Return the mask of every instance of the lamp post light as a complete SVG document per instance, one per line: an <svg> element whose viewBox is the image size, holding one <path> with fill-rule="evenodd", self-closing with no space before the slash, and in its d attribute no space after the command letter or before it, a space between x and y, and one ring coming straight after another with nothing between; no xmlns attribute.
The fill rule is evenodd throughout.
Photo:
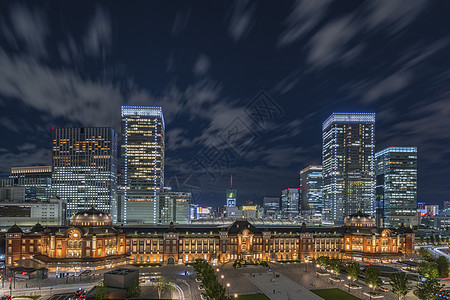
<svg viewBox="0 0 450 300"><path fill-rule="evenodd" d="M238 296L238 294L236 292L234 295L234 298L237 298Z"/></svg>
<svg viewBox="0 0 450 300"><path fill-rule="evenodd" d="M222 287L223 285L224 275L222 273L221 277L222 281Z"/></svg>
<svg viewBox="0 0 450 300"><path fill-rule="evenodd" d="M229 297L229 291L230 283L228 283L226 284L228 297Z"/></svg>
<svg viewBox="0 0 450 300"><path fill-rule="evenodd" d="M370 290L369 293L369 299L371 300L371 295L372 295ZM369 288L372 289L373 285L371 284L369 284Z"/></svg>
<svg viewBox="0 0 450 300"><path fill-rule="evenodd" d="M352 277L348 276L348 281L349 279L348 286L348 292L350 292L350 282L351 278Z"/></svg>

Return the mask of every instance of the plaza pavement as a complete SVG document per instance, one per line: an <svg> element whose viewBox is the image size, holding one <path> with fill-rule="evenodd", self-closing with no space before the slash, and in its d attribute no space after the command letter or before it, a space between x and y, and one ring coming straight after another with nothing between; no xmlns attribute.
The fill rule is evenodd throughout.
<svg viewBox="0 0 450 300"><path fill-rule="evenodd" d="M304 287L291 280L285 276L281 274L272 272L266 272L264 273L258 273L250 275L246 274L255 285L262 290L264 294L272 300L291 300L295 299L302 300L321 300L322 298L316 295Z"/></svg>

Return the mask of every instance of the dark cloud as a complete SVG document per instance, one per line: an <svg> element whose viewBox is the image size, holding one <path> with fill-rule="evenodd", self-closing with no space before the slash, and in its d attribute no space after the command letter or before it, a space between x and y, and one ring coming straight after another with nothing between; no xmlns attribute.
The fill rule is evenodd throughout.
<svg viewBox="0 0 450 300"><path fill-rule="evenodd" d="M186 9L188 10L178 11L176 14L172 29L172 35L176 37L180 35L183 31L187 25L191 15L191 9Z"/></svg>
<svg viewBox="0 0 450 300"><path fill-rule="evenodd" d="M111 21L109 13L104 9L97 6L95 14L88 28L87 34L85 38L84 44L87 54L95 56L103 55L103 57L111 46L112 42L112 34Z"/></svg>
<svg viewBox="0 0 450 300"><path fill-rule="evenodd" d="M286 46L298 40L315 28L323 18L329 6L332 2L332 0L317 0L313 1L303 0L296 0L291 10L291 11L285 22L286 28L279 37L278 44L280 46Z"/></svg>
<svg viewBox="0 0 450 300"><path fill-rule="evenodd" d="M205 75L208 71L210 67L211 63L209 57L204 54L200 54L194 65L193 71L195 75L200 76Z"/></svg>
<svg viewBox="0 0 450 300"><path fill-rule="evenodd" d="M49 28L45 18L41 11L36 9L32 9L24 5L17 4L11 7L10 14L10 18L14 32L15 32L16 41L19 40L25 44L28 51L37 56L47 56L48 54L46 50L45 43L49 33ZM4 32L10 34L10 30L4 28ZM9 39L11 42L12 38L10 35Z"/></svg>
<svg viewBox="0 0 450 300"><path fill-rule="evenodd" d="M254 20L253 20L256 7L255 8L255 4L250 1L244 0L237 0L233 2L231 14L229 19L229 23L228 32L229 34L235 42L243 38L249 33L252 28L254 24Z"/></svg>

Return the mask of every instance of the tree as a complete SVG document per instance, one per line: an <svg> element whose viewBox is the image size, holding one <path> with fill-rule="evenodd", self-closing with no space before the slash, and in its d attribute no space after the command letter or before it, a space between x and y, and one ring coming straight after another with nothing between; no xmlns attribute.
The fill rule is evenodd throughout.
<svg viewBox="0 0 450 300"><path fill-rule="evenodd" d="M373 289L375 289L381 282L380 277L381 273L379 269L375 267L371 266L369 266L365 271L365 282L369 285L371 284Z"/></svg>
<svg viewBox="0 0 450 300"><path fill-rule="evenodd" d="M426 237L425 239L427 244L431 243L430 242L430 237Z"/></svg>
<svg viewBox="0 0 450 300"><path fill-rule="evenodd" d="M432 261L427 261L429 262L423 262L419 264L418 269L418 273L422 275L422 276L435 278L439 277L439 273L437 264L436 263Z"/></svg>
<svg viewBox="0 0 450 300"><path fill-rule="evenodd" d="M440 242L440 236L439 235L435 235L434 239L435 239L436 244L439 244Z"/></svg>
<svg viewBox="0 0 450 300"><path fill-rule="evenodd" d="M156 286L158 294L158 299L160 299L162 294L172 292L175 288L175 286L165 278L163 277L158 277L160 278L156 278L156 279L154 282Z"/></svg>
<svg viewBox="0 0 450 300"><path fill-rule="evenodd" d="M329 261L329 265L330 267L336 275L342 274L341 273L343 267L342 262L340 259L339 259L332 259Z"/></svg>
<svg viewBox="0 0 450 300"><path fill-rule="evenodd" d="M138 280L134 280L130 285L128 289L126 294L127 298L131 298L140 297L141 291L140 285Z"/></svg>
<svg viewBox="0 0 450 300"><path fill-rule="evenodd" d="M422 258L426 260L430 260L431 258L431 254L429 250L425 248L420 248L419 251L419 255L423 257Z"/></svg>
<svg viewBox="0 0 450 300"><path fill-rule="evenodd" d="M428 278L425 282L422 282L418 284L414 293L420 300L434 300L435 298L435 294L436 294L440 291L441 287L437 279L432 278Z"/></svg>
<svg viewBox="0 0 450 300"><path fill-rule="evenodd" d="M424 238L425 237L421 236L419 241L421 245L422 244L424 243Z"/></svg>
<svg viewBox="0 0 450 300"><path fill-rule="evenodd" d="M410 289L408 287L408 279L406 273L401 272L395 274L391 276L391 280L392 292L398 296L398 299L404 299L404 298Z"/></svg>
<svg viewBox="0 0 450 300"><path fill-rule="evenodd" d="M350 262L348 263L347 264L347 268L346 270L350 277L351 277L352 281L356 281L359 275L360 271L360 267L358 263L356 262Z"/></svg>
<svg viewBox="0 0 450 300"><path fill-rule="evenodd" d="M317 262L320 266L325 267L329 266L330 258L326 256L321 256L317 258Z"/></svg>
<svg viewBox="0 0 450 300"><path fill-rule="evenodd" d="M99 286L98 285L94 296L96 300L101 300L106 299L108 298L108 294L106 285L103 280L102 280Z"/></svg>
<svg viewBox="0 0 450 300"><path fill-rule="evenodd" d="M199 276L202 281L202 286L205 290L204 294L207 299L216 300L227 300L226 293L226 289L218 282L217 277L211 265L209 265L207 261L199 259L195 261L194 267L195 271L199 274Z"/></svg>
<svg viewBox="0 0 450 300"><path fill-rule="evenodd" d="M440 257L437 260L437 266L439 277L443 278L447 278L448 277L449 269L449 263L446 257L442 256L438 256Z"/></svg>
<svg viewBox="0 0 450 300"><path fill-rule="evenodd" d="M430 241L433 245L435 243L435 239L433 235L431 235L430 237Z"/></svg>

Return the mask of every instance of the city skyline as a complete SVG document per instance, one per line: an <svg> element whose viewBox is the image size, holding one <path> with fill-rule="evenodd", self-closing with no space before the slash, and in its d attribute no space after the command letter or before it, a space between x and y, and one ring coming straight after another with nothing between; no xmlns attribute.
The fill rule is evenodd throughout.
<svg viewBox="0 0 450 300"><path fill-rule="evenodd" d="M450 127L446 56L450 43L446 35L448 4L443 2L417 4L404 11L401 7L385 10L387 3L316 3L309 12L300 2L282 4L249 2L244 5L202 2L185 4L173 9L162 3L147 3L124 7L116 2L87 4L83 8L69 2L49 7L40 1L31 3L4 2L1 7L0 62L3 67L0 73L0 104L4 109L0 121L3 126L0 154L0 176L6 179L12 167L51 165L51 127L111 127L120 134L120 105L162 106L166 119L166 185L175 182L174 178L190 177L197 192L192 198L200 205L219 206L225 202L224 192L228 186L229 174L233 173L234 186L238 191L237 206L251 200L261 204L264 196L280 196L280 190L299 185L299 171L310 165L321 164L321 123L333 112L360 111L375 112L377 116L375 153L391 146L419 148L417 201L440 205L448 199L450 164L447 160L449 133L440 129ZM231 144L225 133L236 126L247 131L248 143L239 148ZM270 105L264 116L254 114L255 108ZM224 159L208 163L207 159L214 152ZM206 22L212 31L204 30Z"/></svg>

